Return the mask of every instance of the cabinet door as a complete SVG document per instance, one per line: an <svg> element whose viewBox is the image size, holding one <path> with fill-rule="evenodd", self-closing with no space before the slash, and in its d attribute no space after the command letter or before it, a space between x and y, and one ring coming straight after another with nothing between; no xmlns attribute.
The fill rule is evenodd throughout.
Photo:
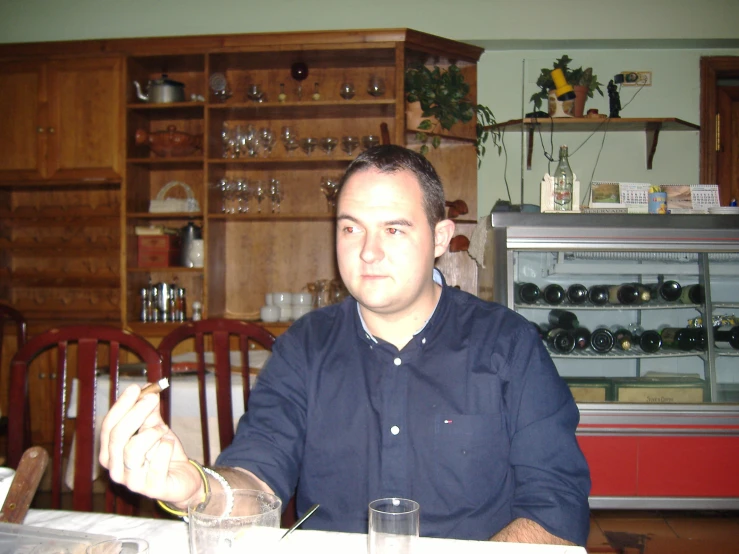
<svg viewBox="0 0 739 554"><path fill-rule="evenodd" d="M122 104L121 71L121 58L65 60L50 62L48 68L49 90L49 120L48 177L54 179L69 179L92 180L116 179L120 177L120 163L123 140L121 133L123 108Z"/></svg>
<svg viewBox="0 0 739 554"><path fill-rule="evenodd" d="M45 89L43 64L30 62L15 62L0 65L0 152L0 181L38 180L45 176L45 167L46 127L43 113Z"/></svg>

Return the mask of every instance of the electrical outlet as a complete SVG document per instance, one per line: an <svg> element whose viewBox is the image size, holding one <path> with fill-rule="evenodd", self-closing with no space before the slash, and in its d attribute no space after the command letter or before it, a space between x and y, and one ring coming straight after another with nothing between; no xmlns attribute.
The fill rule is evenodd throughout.
<svg viewBox="0 0 739 554"><path fill-rule="evenodd" d="M621 73L624 77L623 86L652 86L652 71L622 71Z"/></svg>

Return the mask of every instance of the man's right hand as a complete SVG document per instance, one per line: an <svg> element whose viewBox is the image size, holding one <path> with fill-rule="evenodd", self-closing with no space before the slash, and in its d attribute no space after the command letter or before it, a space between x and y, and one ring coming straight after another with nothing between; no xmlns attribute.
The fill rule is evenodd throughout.
<svg viewBox="0 0 739 554"><path fill-rule="evenodd" d="M162 420L159 407L159 394L149 394L138 400L141 389L135 385L131 385L122 394L104 418L101 431L101 449L99 458L101 465L108 469L112 480L126 486L134 492L167 502L185 510L190 500L203 499L204 489L200 473L189 461L180 441Z"/></svg>

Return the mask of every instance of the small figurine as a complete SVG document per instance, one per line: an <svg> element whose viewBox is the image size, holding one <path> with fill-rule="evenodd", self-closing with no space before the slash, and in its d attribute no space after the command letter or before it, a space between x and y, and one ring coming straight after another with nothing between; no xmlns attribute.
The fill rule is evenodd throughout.
<svg viewBox="0 0 739 554"><path fill-rule="evenodd" d="M620 118L619 114L622 108L621 109L620 97L617 86L612 79L607 86L607 90L609 99L609 118Z"/></svg>

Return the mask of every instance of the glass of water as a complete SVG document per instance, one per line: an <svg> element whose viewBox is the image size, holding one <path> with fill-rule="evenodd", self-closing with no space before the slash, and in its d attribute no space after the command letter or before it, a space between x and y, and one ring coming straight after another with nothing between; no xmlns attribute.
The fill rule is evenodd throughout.
<svg viewBox="0 0 739 554"><path fill-rule="evenodd" d="M398 498L385 498L372 501L369 505L368 554L412 554L416 545L419 535L419 504L413 500Z"/></svg>

